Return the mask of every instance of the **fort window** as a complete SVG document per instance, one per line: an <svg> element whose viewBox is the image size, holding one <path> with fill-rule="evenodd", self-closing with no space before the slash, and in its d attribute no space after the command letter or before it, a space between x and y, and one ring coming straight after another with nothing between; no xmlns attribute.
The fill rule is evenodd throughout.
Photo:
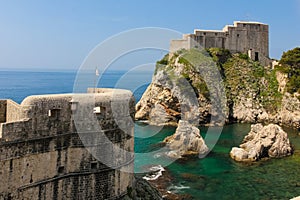
<svg viewBox="0 0 300 200"><path fill-rule="evenodd" d="M59 174L64 173L65 167L63 166L59 166L57 171L58 171Z"/></svg>
<svg viewBox="0 0 300 200"><path fill-rule="evenodd" d="M203 34L204 35L206 35L205 31Z"/></svg>
<svg viewBox="0 0 300 200"><path fill-rule="evenodd" d="M259 61L259 53L257 52L255 52L255 61Z"/></svg>
<svg viewBox="0 0 300 200"><path fill-rule="evenodd" d="M246 27L246 24L243 24L243 27Z"/></svg>
<svg viewBox="0 0 300 200"><path fill-rule="evenodd" d="M237 34L237 37L240 37L240 34Z"/></svg>
<svg viewBox="0 0 300 200"><path fill-rule="evenodd" d="M96 114L101 114L101 107L96 107L93 109L93 113Z"/></svg>
<svg viewBox="0 0 300 200"><path fill-rule="evenodd" d="M215 37L216 36L219 34L215 33Z"/></svg>
<svg viewBox="0 0 300 200"><path fill-rule="evenodd" d="M97 162L91 162L90 164L90 168L93 169L97 169L98 167L98 166Z"/></svg>
<svg viewBox="0 0 300 200"><path fill-rule="evenodd" d="M105 116L106 112L106 108L103 106L99 106L97 107L96 107L93 109L93 113L96 114L97 118L99 119L103 119Z"/></svg>
<svg viewBox="0 0 300 200"><path fill-rule="evenodd" d="M76 102L72 100L71 102L70 100L70 107L72 112L75 112L78 108L78 102Z"/></svg>
<svg viewBox="0 0 300 200"><path fill-rule="evenodd" d="M60 116L60 109L52 109L48 111L48 115L51 119L58 120Z"/></svg>
<svg viewBox="0 0 300 200"><path fill-rule="evenodd" d="M14 171L13 170L13 160L11 158L9 168L10 172Z"/></svg>
<svg viewBox="0 0 300 200"><path fill-rule="evenodd" d="M30 183L32 183L33 182L32 175L31 173Z"/></svg>

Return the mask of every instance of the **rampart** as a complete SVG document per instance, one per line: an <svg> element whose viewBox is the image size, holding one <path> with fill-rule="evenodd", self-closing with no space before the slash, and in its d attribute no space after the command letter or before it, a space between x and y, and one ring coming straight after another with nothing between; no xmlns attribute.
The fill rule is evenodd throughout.
<svg viewBox="0 0 300 200"><path fill-rule="evenodd" d="M131 92L125 90L107 89L94 89L95 93L81 94L66 94L31 96L26 98L20 105L10 100L0 100L0 199L117 199L125 195L133 183L133 144L134 140L133 135L134 98Z"/></svg>

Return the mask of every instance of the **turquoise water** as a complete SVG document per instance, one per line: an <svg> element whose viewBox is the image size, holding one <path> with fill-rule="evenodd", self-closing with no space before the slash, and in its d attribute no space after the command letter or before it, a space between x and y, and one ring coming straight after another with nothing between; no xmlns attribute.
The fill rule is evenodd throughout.
<svg viewBox="0 0 300 200"><path fill-rule="evenodd" d="M250 125L244 124L235 124L225 126L217 144L206 158L202 159L179 160L165 167L174 179L169 185L169 190L174 193L182 193L189 194L195 199L287 199L300 195L300 137L297 131L291 129L287 129L290 139L297 150L294 155L286 158L263 161L252 164L243 164L232 161L229 157L229 152L232 146L238 146L244 136L250 129ZM0 71L0 98L9 98L20 103L26 96L38 94L63 93L70 93L73 89L73 83L76 76L75 72L66 73L58 72L7 72ZM148 157L142 154L136 156L135 165L137 171L148 168L150 166L163 164L170 161L157 153L151 153L162 148L161 142L165 137L174 133L175 127L165 127L156 135L158 127L152 126L146 126L141 123L136 123L135 137L135 149L137 153L150 152ZM139 88L135 91L135 95L138 101L148 85L138 87L134 86L131 80L135 79L139 79L151 81L151 75L147 74L139 73L137 74L131 74L132 78L128 78L129 82L122 85L123 88ZM99 87L113 87L118 80L126 72L107 72L100 81ZM201 134L205 137L206 128L201 128ZM214 137L213 130L210 138ZM154 134L151 138L147 136ZM138 138L142 136L146 138Z"/></svg>
<svg viewBox="0 0 300 200"><path fill-rule="evenodd" d="M239 145L245 135L250 129L250 124L234 124L225 126L217 143L208 156L202 159L192 158L176 161L170 165L164 167L174 179L169 185L168 190L174 193L190 194L195 199L288 199L300 195L300 153L298 149L300 149L300 138L297 131L290 129L285 129L289 132L289 137L296 150L295 155L284 158L266 160L250 164L237 163L230 158L229 154L231 147ZM151 150L158 143L162 141L164 137L174 133L174 128L170 127L164 127L159 135L146 139L136 139L136 152L142 152ZM152 163L158 164L150 160L144 160L136 163L136 168L140 168L151 164ZM206 128L201 128L201 133L205 138ZM137 127L136 134L139 135L139 130ZM149 134L151 134L151 128L149 128Z"/></svg>

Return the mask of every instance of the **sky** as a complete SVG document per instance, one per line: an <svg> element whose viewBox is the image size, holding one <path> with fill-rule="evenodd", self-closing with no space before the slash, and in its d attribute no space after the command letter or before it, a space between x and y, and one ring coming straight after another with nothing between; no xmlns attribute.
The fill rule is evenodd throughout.
<svg viewBox="0 0 300 200"><path fill-rule="evenodd" d="M117 0L113 1L91 0L87 1L81 0L74 1L70 0L29 0L23 1L9 0L0 0L0 70L15 69L27 70L31 69L42 70L50 69L55 70L77 70L92 49L108 38L121 32L137 28L150 27L158 27L170 29L184 33L192 33L194 29L221 29L226 25L238 20L257 21L269 24L270 38L270 57L279 59L283 52L300 45L300 0L216 0L212 1L192 0L171 0L153 0L149 1L135 0Z"/></svg>

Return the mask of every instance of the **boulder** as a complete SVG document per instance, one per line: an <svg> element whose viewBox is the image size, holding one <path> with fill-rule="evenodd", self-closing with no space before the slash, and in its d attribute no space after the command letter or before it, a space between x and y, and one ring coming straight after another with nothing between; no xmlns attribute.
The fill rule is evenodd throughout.
<svg viewBox="0 0 300 200"><path fill-rule="evenodd" d="M175 133L171 136L167 137L164 141L166 145L170 150L167 154L168 156L176 158L179 158L183 156L190 155L199 155L199 157L204 157L209 151L209 150L200 134L200 133L199 129L195 126L184 120L180 120L178 124L178 126Z"/></svg>
<svg viewBox="0 0 300 200"><path fill-rule="evenodd" d="M231 158L237 161L256 161L262 158L267 157L282 157L287 156L292 154L292 148L288 139L287 134L280 126L274 124L270 124L264 127L262 124L251 125L251 131L245 137L242 143L239 148L233 147L230 153Z"/></svg>

